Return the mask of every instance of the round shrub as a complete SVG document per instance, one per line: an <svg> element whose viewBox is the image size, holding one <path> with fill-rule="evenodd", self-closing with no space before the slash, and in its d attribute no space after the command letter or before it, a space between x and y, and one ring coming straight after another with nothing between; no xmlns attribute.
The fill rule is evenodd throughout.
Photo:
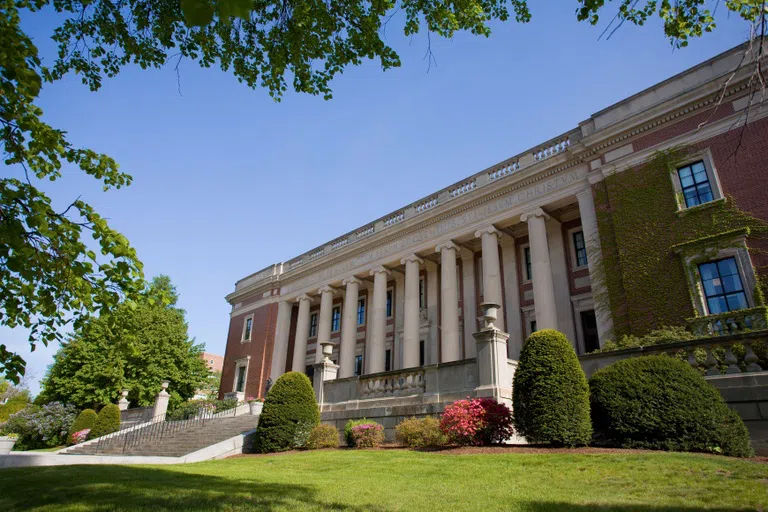
<svg viewBox="0 0 768 512"><path fill-rule="evenodd" d="M371 420L367 420L366 418L355 420L349 420L345 425L345 441L348 447L354 447L355 443L352 434L352 430L355 426L362 425L376 425L377 423Z"/></svg>
<svg viewBox="0 0 768 512"><path fill-rule="evenodd" d="M339 444L339 433L337 429L331 425L325 424L319 424L313 428L309 436L305 447L310 450L329 448L338 448Z"/></svg>
<svg viewBox="0 0 768 512"><path fill-rule="evenodd" d="M90 439L94 439L118 431L120 426L120 411L118 406L114 404L107 404L99 412L89 435Z"/></svg>
<svg viewBox="0 0 768 512"><path fill-rule="evenodd" d="M719 392L702 378L687 362L663 355L632 358L620 361L596 372L589 381L596 443L611 446L683 451L712 452L741 457L750 456L752 452L746 427L737 414L728 407Z"/></svg>
<svg viewBox="0 0 768 512"><path fill-rule="evenodd" d="M546 329L533 333L524 343L513 381L513 400L514 424L518 433L533 443L547 443L559 446L575 446L588 444L592 436L590 417L589 389L586 378L574 350L564 334L551 329Z"/></svg>
<svg viewBox="0 0 768 512"><path fill-rule="evenodd" d="M420 448L441 446L445 444L447 440L440 428L440 419L433 417L425 417L419 418L411 417L399 423L395 428L395 436L397 441L410 448Z"/></svg>
<svg viewBox="0 0 768 512"><path fill-rule="evenodd" d="M440 423L440 429L452 443L462 445L488 445L501 442L511 437L513 433L511 412L507 406L490 398L459 400L446 407Z"/></svg>
<svg viewBox="0 0 768 512"><path fill-rule="evenodd" d="M351 433L355 448L374 448L380 446L384 440L384 433L383 425L373 422L370 424L362 424L352 427Z"/></svg>
<svg viewBox="0 0 768 512"><path fill-rule="evenodd" d="M255 436L254 447L257 452L266 453L283 451L304 447L313 428L319 424L320 418L319 410L311 383L305 374L297 372L289 372L279 377L269 391L257 427Z"/></svg>
<svg viewBox="0 0 768 512"><path fill-rule="evenodd" d="M92 409L84 409L76 418L69 430L68 440L68 444L75 444L75 441L72 437L74 433L89 429L93 429L97 418L97 413Z"/></svg>
<svg viewBox="0 0 768 512"><path fill-rule="evenodd" d="M10 416L7 422L3 425L2 430L4 434L14 434L18 436L15 447L16 450L27 450L56 447L65 445L72 422L76 419L77 411L74 406L57 402L51 402L42 406L30 405L24 409Z"/></svg>

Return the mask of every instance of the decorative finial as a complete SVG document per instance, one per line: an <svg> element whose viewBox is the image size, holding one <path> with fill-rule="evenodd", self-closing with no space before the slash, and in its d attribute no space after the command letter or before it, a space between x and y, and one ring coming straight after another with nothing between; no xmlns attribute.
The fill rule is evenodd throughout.
<svg viewBox="0 0 768 512"><path fill-rule="evenodd" d="M322 341L324 342L320 342L320 344L322 348L322 353L324 356L324 362L331 362L330 357L332 354L334 343L333 343L329 341Z"/></svg>
<svg viewBox="0 0 768 512"><path fill-rule="evenodd" d="M501 305L496 303L490 302L486 302L479 304L483 312L483 316L484 324L483 329L496 329L495 322L497 319L498 309L500 309Z"/></svg>

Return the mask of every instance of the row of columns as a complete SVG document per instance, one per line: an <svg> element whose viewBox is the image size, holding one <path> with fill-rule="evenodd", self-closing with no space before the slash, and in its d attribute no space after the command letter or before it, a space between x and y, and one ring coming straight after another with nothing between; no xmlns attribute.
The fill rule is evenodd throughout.
<svg viewBox="0 0 768 512"><path fill-rule="evenodd" d="M555 287L546 222L551 218L540 207L520 215L520 221L527 223L531 258L533 292L537 329L558 328ZM440 331L442 362L456 361L462 358L459 328L458 300L459 294L456 260L459 253L465 263L465 276L468 271L474 272L472 253L448 240L437 244L434 250L440 254ZM506 284L503 288L499 246L501 240L511 240L510 250L504 252L506 263L515 264L514 240L491 225L476 231L475 237L481 239L483 296L485 302L500 304L507 302L518 304L516 273L505 273ZM400 263L405 266L405 289L403 327L403 368L418 367L420 334L419 295L419 274L423 259L413 253L401 259ZM367 369L368 374L385 371L386 308L387 282L391 271L382 266L378 266L369 271L373 279ZM357 305L361 280L352 275L342 281L345 291L339 354L339 378L353 376L357 333ZM590 188L577 195L586 245L590 254L588 258L590 275L594 275L600 252L596 216ZM310 319L310 296L302 295L295 300L299 305L292 370L304 371ZM272 371L273 380L284 372L283 363L286 359L292 305L285 300L278 305L276 343ZM334 287L320 287L320 307L317 340L330 340ZM597 309L599 335L602 340L610 328L610 317ZM474 331L476 311L466 311L465 331ZM510 318L510 329L521 329L519 318ZM496 322L499 329L505 330L503 313ZM320 362L324 357L318 348L314 362ZM464 291L475 295L473 289ZM507 297L502 295L506 287Z"/></svg>

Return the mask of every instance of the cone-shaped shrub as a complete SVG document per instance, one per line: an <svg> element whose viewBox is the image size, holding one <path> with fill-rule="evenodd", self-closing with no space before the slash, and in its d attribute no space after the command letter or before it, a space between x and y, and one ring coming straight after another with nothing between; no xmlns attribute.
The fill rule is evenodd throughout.
<svg viewBox="0 0 768 512"><path fill-rule="evenodd" d="M89 438L93 439L99 437L118 431L120 426L120 411L118 406L114 404L108 404L102 408L98 414L90 433Z"/></svg>
<svg viewBox="0 0 768 512"><path fill-rule="evenodd" d="M589 405L589 390L586 378L574 350L564 334L551 329L545 329L532 334L523 345L518 366L513 381L513 410L515 429L531 443L547 443L560 446L572 446L589 444L592 434Z"/></svg>
<svg viewBox="0 0 768 512"><path fill-rule="evenodd" d="M255 436L254 447L257 452L264 453L275 452L304 447L308 437L315 426L319 424L320 417L318 407L312 386L307 376L298 372L288 372L280 377L271 388L266 398L262 413L259 420Z"/></svg>
<svg viewBox="0 0 768 512"><path fill-rule="evenodd" d="M740 417L728 407L719 392L707 382L686 362L666 356L648 356L622 360L596 372L589 381L595 442L603 445L681 451L711 452L740 457L750 456L752 452L746 427Z"/></svg>
<svg viewBox="0 0 768 512"><path fill-rule="evenodd" d="M68 444L75 444L72 435L76 432L86 429L93 429L97 418L97 413L92 409L84 409L77 417L70 428L67 440Z"/></svg>

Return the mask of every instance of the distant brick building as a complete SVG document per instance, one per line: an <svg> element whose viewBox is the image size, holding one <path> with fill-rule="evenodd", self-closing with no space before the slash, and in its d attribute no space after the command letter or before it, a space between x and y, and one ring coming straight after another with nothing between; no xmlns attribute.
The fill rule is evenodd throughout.
<svg viewBox="0 0 768 512"><path fill-rule="evenodd" d="M200 357L206 362L206 364L212 372L221 372L223 368L224 361L224 357L213 353L203 352Z"/></svg>
<svg viewBox="0 0 768 512"><path fill-rule="evenodd" d="M366 376L445 363L472 362L478 355L472 334L478 330L481 302L501 304L498 327L509 334L508 357L516 360L525 337L537 329L554 328L566 334L579 354L592 351L618 334L641 334L661 325L685 325L696 332L716 331L730 322L747 327L766 317L759 284L768 263L765 241L757 238L759 223L768 219L768 101L749 107L749 61L735 72L746 50L742 45L590 116L575 128L288 261L274 264L237 282L227 299L232 306L220 395L263 396L267 379L275 379L288 370L310 373L322 359L318 342L333 341L332 362L338 365L339 385L365 374L359 386L336 399L342 412L365 394L385 395L402 392L404 379ZM443 385L425 378L427 391ZM516 118L516 124L536 121ZM424 389L423 379L412 389Z"/></svg>

